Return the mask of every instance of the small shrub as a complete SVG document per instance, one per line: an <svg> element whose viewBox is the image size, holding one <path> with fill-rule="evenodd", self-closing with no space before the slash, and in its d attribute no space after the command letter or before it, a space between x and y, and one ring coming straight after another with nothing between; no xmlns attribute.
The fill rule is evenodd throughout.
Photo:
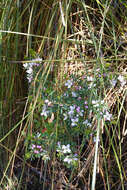
<svg viewBox="0 0 127 190"><path fill-rule="evenodd" d="M112 86L112 83L109 83L108 77L105 73L101 74L98 72L96 78L91 75L85 75L80 76L72 75L67 79L65 77L65 81L58 90L55 82L47 81L43 87L38 100L37 108L34 114L34 119L33 128L34 132L31 137L27 138L29 146L28 152L26 154L26 158L30 158L33 159L37 158L41 158L45 161L50 160L52 156L52 152L56 151L58 159L64 163L68 168L71 164L75 166L79 158L77 154L80 149L77 144L78 139L83 138L83 143L89 141L92 135L94 140L96 139L95 124L94 119L98 114L105 122L109 122L112 118L112 114L110 114L107 106L103 99L104 97L100 95L99 86L103 82L104 86L108 88Z"/></svg>

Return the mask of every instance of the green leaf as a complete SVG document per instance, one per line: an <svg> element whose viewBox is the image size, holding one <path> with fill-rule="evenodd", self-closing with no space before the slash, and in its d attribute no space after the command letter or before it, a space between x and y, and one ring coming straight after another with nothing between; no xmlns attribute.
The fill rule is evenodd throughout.
<svg viewBox="0 0 127 190"><path fill-rule="evenodd" d="M30 159L31 157L31 153L29 152L28 151L25 155L26 160L27 159Z"/></svg>

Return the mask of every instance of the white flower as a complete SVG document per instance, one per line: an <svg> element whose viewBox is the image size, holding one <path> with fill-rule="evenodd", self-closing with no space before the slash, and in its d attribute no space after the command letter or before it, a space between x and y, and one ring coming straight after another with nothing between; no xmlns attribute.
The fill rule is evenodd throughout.
<svg viewBox="0 0 127 190"><path fill-rule="evenodd" d="M92 89L91 88L96 86L96 84L92 84L94 83L92 81L89 85L88 89Z"/></svg>
<svg viewBox="0 0 127 190"><path fill-rule="evenodd" d="M47 108L45 104L42 109L41 116L43 116L47 117L49 112L48 110L47 112Z"/></svg>
<svg viewBox="0 0 127 190"><path fill-rule="evenodd" d="M31 66L30 67L29 63L27 63L23 64L24 68L25 66L26 72L28 75L27 74L27 78L29 82L30 84L32 80L33 75L32 77L33 73L33 70Z"/></svg>
<svg viewBox="0 0 127 190"><path fill-rule="evenodd" d="M26 72L31 75L33 72L33 71L32 67L29 67Z"/></svg>
<svg viewBox="0 0 127 190"><path fill-rule="evenodd" d="M90 123L88 123L87 126L90 127L93 125Z"/></svg>
<svg viewBox="0 0 127 190"><path fill-rule="evenodd" d="M28 81L30 84L33 78L32 75L28 75L30 76L27 76Z"/></svg>
<svg viewBox="0 0 127 190"><path fill-rule="evenodd" d="M73 116L74 112L75 111L71 110L68 112L69 117L71 118Z"/></svg>
<svg viewBox="0 0 127 190"><path fill-rule="evenodd" d="M38 139L41 135L41 133L37 132L36 136Z"/></svg>
<svg viewBox="0 0 127 190"><path fill-rule="evenodd" d="M70 111L68 113L69 117L72 117L74 113L74 111L76 107L75 105L71 106L70 107Z"/></svg>
<svg viewBox="0 0 127 190"><path fill-rule="evenodd" d="M83 112L85 111L81 110L82 111L78 113L80 117L81 116L82 117L83 116Z"/></svg>
<svg viewBox="0 0 127 190"><path fill-rule="evenodd" d="M84 124L88 124L88 120L86 120L82 123Z"/></svg>
<svg viewBox="0 0 127 190"><path fill-rule="evenodd" d="M99 72L100 70L100 68L96 69L96 72Z"/></svg>
<svg viewBox="0 0 127 190"><path fill-rule="evenodd" d="M75 119L71 119L72 122L78 122L78 118L73 118Z"/></svg>
<svg viewBox="0 0 127 190"><path fill-rule="evenodd" d="M78 161L78 158L73 158L74 161Z"/></svg>
<svg viewBox="0 0 127 190"><path fill-rule="evenodd" d="M70 106L70 110L73 111L74 111L76 106L74 105L72 106Z"/></svg>
<svg viewBox="0 0 127 190"><path fill-rule="evenodd" d="M67 155L67 157L65 157L63 161L68 163L69 164L73 161L71 157L70 159Z"/></svg>
<svg viewBox="0 0 127 190"><path fill-rule="evenodd" d="M47 99L46 98L45 103L49 103L49 100Z"/></svg>
<svg viewBox="0 0 127 190"><path fill-rule="evenodd" d="M109 121L110 121L112 117L112 113L111 115L107 110L106 113L104 115L104 120Z"/></svg>
<svg viewBox="0 0 127 190"><path fill-rule="evenodd" d="M52 104L52 102L51 102L47 99L46 98L45 103L49 106L53 105Z"/></svg>
<svg viewBox="0 0 127 190"><path fill-rule="evenodd" d="M82 123L88 126L89 127L91 127L93 125L87 121L89 120L86 120Z"/></svg>
<svg viewBox="0 0 127 190"><path fill-rule="evenodd" d="M118 79L121 83L122 82L124 81L124 77L120 75L119 75Z"/></svg>
<svg viewBox="0 0 127 190"><path fill-rule="evenodd" d="M30 63L28 63L32 66L39 66L39 62L40 64L42 62L42 58L38 57L36 59L32 59Z"/></svg>
<svg viewBox="0 0 127 190"><path fill-rule="evenodd" d="M91 76L89 77L88 75L87 79L88 83L90 80L91 82L95 79Z"/></svg>
<svg viewBox="0 0 127 190"><path fill-rule="evenodd" d="M61 142L58 141L57 144L59 149L61 146Z"/></svg>
<svg viewBox="0 0 127 190"><path fill-rule="evenodd" d="M117 82L118 81L114 79L113 78L110 82L113 87L115 87L115 86Z"/></svg>
<svg viewBox="0 0 127 190"><path fill-rule="evenodd" d="M77 159L74 155L72 156L66 156L63 161L68 163L69 164L74 162L72 161L78 161L78 157Z"/></svg>
<svg viewBox="0 0 127 190"><path fill-rule="evenodd" d="M84 114L83 115L84 111L85 110L81 110L78 114L80 114L78 115L82 117Z"/></svg>
<svg viewBox="0 0 127 190"><path fill-rule="evenodd" d="M23 65L26 69L28 67L28 63L24 63Z"/></svg>
<svg viewBox="0 0 127 190"><path fill-rule="evenodd" d="M74 92L72 92L72 97L77 97L77 94Z"/></svg>
<svg viewBox="0 0 127 190"><path fill-rule="evenodd" d="M97 100L92 100L92 103L94 107L99 107L100 103L102 106L104 104L104 100L101 101Z"/></svg>
<svg viewBox="0 0 127 190"><path fill-rule="evenodd" d="M92 104L95 104L99 101L96 100L92 100Z"/></svg>
<svg viewBox="0 0 127 190"><path fill-rule="evenodd" d="M72 121L71 126L76 126L78 121L80 120L77 118L72 118L71 121Z"/></svg>
<svg viewBox="0 0 127 190"><path fill-rule="evenodd" d="M58 147L57 152L61 153L62 154L71 153L70 144L66 145L62 145L62 147L60 142L58 142Z"/></svg>
<svg viewBox="0 0 127 190"><path fill-rule="evenodd" d="M104 100L100 101L101 104L103 105L104 104Z"/></svg>
<svg viewBox="0 0 127 190"><path fill-rule="evenodd" d="M32 61L41 62L42 62L42 58L38 57L37 58Z"/></svg>
<svg viewBox="0 0 127 190"><path fill-rule="evenodd" d="M92 100L92 103L94 107L99 107L99 101L97 100Z"/></svg>
<svg viewBox="0 0 127 190"><path fill-rule="evenodd" d="M31 83L33 75L33 66L39 66L39 64L42 60L42 59L38 57L38 58L31 60L32 61L28 63L24 63L23 65L26 70L27 74L28 74L27 78L29 82L30 83Z"/></svg>
<svg viewBox="0 0 127 190"><path fill-rule="evenodd" d="M126 81L123 76L120 75L118 78L118 79L120 82L122 86L123 87L126 83Z"/></svg>
<svg viewBox="0 0 127 190"><path fill-rule="evenodd" d="M65 86L67 86L68 88L72 88L71 87L73 84L73 80L67 80L67 83L66 81Z"/></svg>
<svg viewBox="0 0 127 190"><path fill-rule="evenodd" d="M64 154L69 153L71 153L70 144L66 145L62 145L62 151Z"/></svg>
<svg viewBox="0 0 127 190"><path fill-rule="evenodd" d="M68 116L67 118L67 114L64 113L63 116L64 114L64 120L67 120Z"/></svg>

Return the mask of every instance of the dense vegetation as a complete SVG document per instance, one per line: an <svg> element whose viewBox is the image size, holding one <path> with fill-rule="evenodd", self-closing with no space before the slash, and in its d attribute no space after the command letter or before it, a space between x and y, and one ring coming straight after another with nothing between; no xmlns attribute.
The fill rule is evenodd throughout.
<svg viewBox="0 0 127 190"><path fill-rule="evenodd" d="M55 190L59 189L78 190L125 190L127 187L127 163L126 159L127 149L126 139L127 131L127 56L126 50L127 40L127 4L126 0L31 0L1 0L0 5L0 83L1 87L0 96L0 189L19 190L25 189L38 190Z"/></svg>

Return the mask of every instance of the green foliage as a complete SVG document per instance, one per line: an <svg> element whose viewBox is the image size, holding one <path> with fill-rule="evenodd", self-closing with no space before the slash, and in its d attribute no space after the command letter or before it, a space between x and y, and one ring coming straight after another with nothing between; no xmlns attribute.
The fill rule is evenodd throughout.
<svg viewBox="0 0 127 190"><path fill-rule="evenodd" d="M72 155L78 151L82 151L79 147L82 143L78 145L79 146L75 145L79 138L85 143L87 143L91 137L96 138L96 133L93 129L94 126L93 119L97 115L102 119L108 122L112 119L113 121L112 115L108 112L106 104L100 99L104 97L99 97L100 91L97 87L101 84L101 80L103 80L105 86L107 86L108 77L105 72L102 76L98 71L97 79L91 76L85 75L80 76L72 75L67 79L65 79L61 86L57 89L56 83L54 82L51 83L48 79L40 92L37 102L37 107L35 110L33 117L33 129L35 133L30 137L28 134L27 140L29 147L28 151L26 154L27 159L31 158L32 159L39 158L46 159L50 159L49 151L53 152L56 151L57 153L57 143L62 143L64 147L68 144L71 148L73 150L73 154L64 156L62 151L59 150L57 155L60 161L68 160L68 163L64 162L66 166L69 167L69 163L71 163L77 167L76 161L70 161L74 156ZM36 72L33 68L34 76ZM36 88L33 89L36 91ZM36 80L37 82L40 80Z"/></svg>

